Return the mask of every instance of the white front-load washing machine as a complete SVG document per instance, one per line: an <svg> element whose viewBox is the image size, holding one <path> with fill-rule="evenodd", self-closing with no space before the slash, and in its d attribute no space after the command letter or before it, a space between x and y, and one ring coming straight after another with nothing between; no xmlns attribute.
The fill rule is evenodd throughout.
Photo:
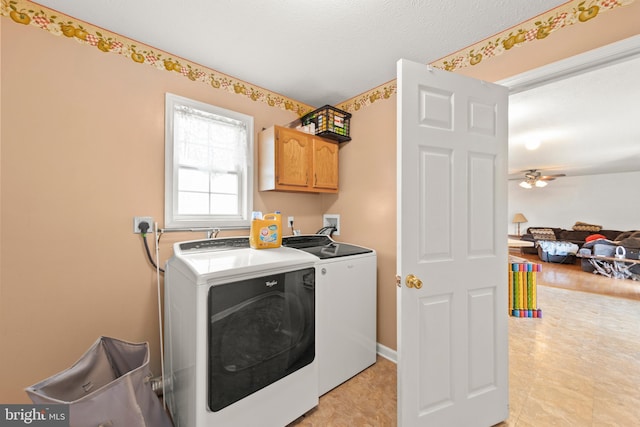
<svg viewBox="0 0 640 427"><path fill-rule="evenodd" d="M316 257L316 308L317 312L316 349L318 368L318 395L324 394L365 369L376 362L376 352L377 256L374 250L356 245L338 242L325 235L303 235L283 237L283 245L309 253Z"/></svg>
<svg viewBox="0 0 640 427"><path fill-rule="evenodd" d="M248 238L230 238L183 242L174 244L174 253L165 266L165 344L164 395L176 427L235 426L261 426L282 427L318 405L318 378L316 358L315 267L316 257L293 248L250 249Z"/></svg>

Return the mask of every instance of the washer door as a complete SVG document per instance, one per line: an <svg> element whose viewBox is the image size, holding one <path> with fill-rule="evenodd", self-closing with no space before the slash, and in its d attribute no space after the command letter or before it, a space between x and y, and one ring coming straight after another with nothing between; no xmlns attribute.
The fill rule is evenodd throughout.
<svg viewBox="0 0 640 427"><path fill-rule="evenodd" d="M315 357L315 276L313 268L210 287L208 300L209 314L209 395L209 409L217 411L309 364Z"/></svg>

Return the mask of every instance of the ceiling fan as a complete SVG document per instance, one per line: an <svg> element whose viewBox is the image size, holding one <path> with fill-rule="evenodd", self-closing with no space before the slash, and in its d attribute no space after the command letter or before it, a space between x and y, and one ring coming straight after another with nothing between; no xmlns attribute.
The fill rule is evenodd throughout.
<svg viewBox="0 0 640 427"><path fill-rule="evenodd" d="M522 180L519 185L524 188L529 189L536 187L541 188L546 186L548 181L554 180L558 177L563 177L567 175L563 174L543 175L542 176L541 172L535 169L531 169L529 170L524 170L524 178L513 178L510 180Z"/></svg>

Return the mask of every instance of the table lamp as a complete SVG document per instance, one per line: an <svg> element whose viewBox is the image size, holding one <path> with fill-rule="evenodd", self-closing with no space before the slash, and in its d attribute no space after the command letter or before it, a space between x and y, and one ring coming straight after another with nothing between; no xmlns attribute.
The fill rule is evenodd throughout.
<svg viewBox="0 0 640 427"><path fill-rule="evenodd" d="M521 213L516 213L512 221L513 223L517 224L517 235L520 236L520 224L522 223L526 223L527 221L526 217Z"/></svg>

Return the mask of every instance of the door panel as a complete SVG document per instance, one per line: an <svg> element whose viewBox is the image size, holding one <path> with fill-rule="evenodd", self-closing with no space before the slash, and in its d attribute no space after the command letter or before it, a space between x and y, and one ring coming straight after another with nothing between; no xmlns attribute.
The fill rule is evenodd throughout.
<svg viewBox="0 0 640 427"><path fill-rule="evenodd" d="M420 328L424 333L420 335L420 353L419 360L424 361L424 368L420 372L419 391L420 400L419 404L420 412L424 413L438 410L443 407L453 405L453 390L451 364L452 356L451 352L452 346L450 338L451 321L442 324L441 319L451 319L452 297L451 293L428 298L420 299ZM439 384L439 388L429 387L433 383Z"/></svg>
<svg viewBox="0 0 640 427"><path fill-rule="evenodd" d="M420 118L420 125L447 130L453 129L453 101L451 92L432 87L420 86L419 90L420 106L419 110Z"/></svg>
<svg viewBox="0 0 640 427"><path fill-rule="evenodd" d="M419 182L420 187L418 194L420 201L419 206L420 210L417 227L420 231L418 235L421 261L452 259L452 225L451 221L452 197L451 189L452 171L451 167L452 157L452 150L424 146L420 149ZM429 206L439 206L440 209L430 209Z"/></svg>
<svg viewBox="0 0 640 427"><path fill-rule="evenodd" d="M494 365L496 342L493 327L495 322L494 315L496 309L495 304L495 288L474 289L468 293L469 321L469 349L470 357L469 384L468 397L473 397L479 394L495 389L497 382L496 369Z"/></svg>
<svg viewBox="0 0 640 427"><path fill-rule="evenodd" d="M468 203L469 209L467 213L469 220L469 240L468 249L470 257L489 256L495 256L495 244L494 237L496 232L493 220L496 214L493 199L495 168L495 156L470 152L468 169L469 173L468 191Z"/></svg>

